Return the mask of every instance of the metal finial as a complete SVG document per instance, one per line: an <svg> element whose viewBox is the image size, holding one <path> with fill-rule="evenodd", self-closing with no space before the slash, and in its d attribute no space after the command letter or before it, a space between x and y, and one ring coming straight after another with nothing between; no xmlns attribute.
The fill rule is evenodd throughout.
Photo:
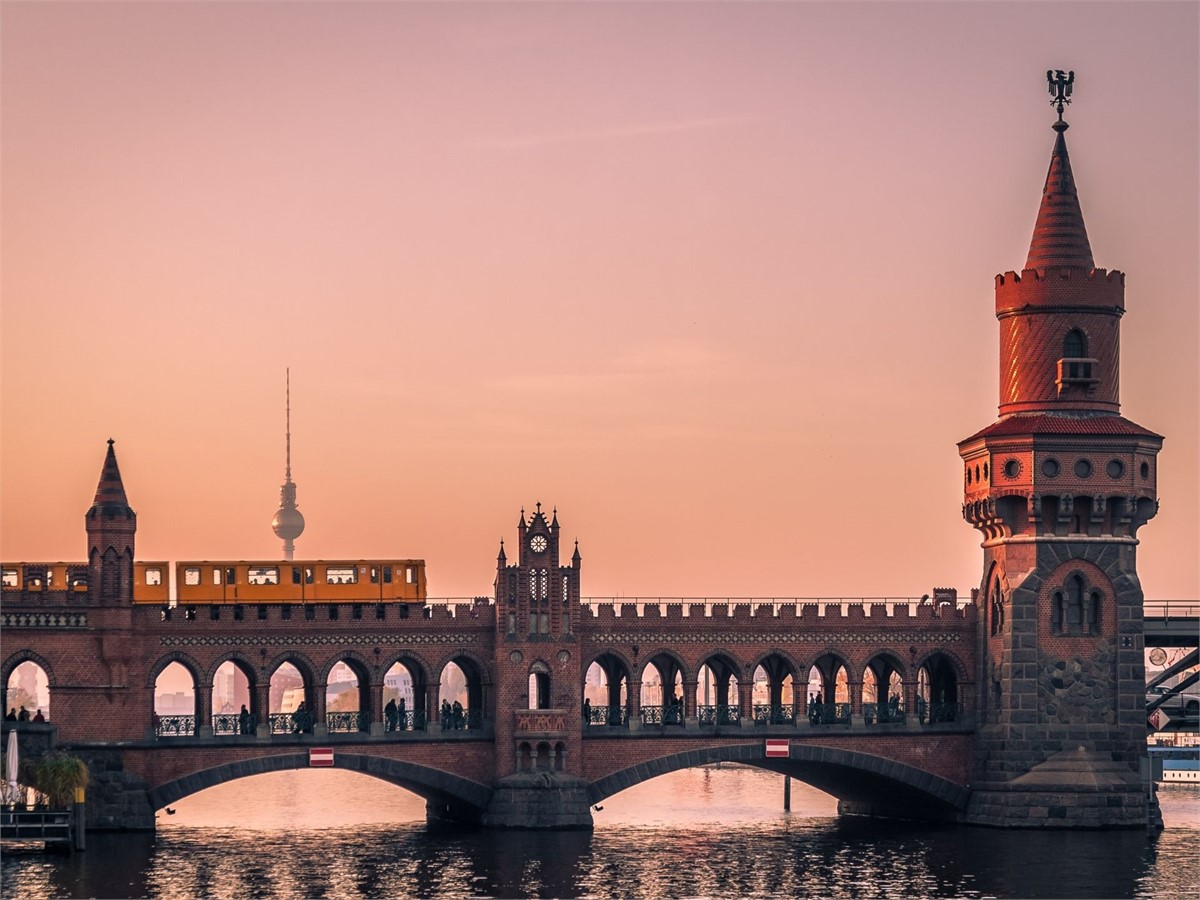
<svg viewBox="0 0 1200 900"><path fill-rule="evenodd" d="M1061 70L1047 70L1048 87L1051 98L1050 104L1057 107L1059 122L1063 121L1064 107L1070 104L1073 90L1073 84L1075 76L1073 71L1065 73Z"/></svg>

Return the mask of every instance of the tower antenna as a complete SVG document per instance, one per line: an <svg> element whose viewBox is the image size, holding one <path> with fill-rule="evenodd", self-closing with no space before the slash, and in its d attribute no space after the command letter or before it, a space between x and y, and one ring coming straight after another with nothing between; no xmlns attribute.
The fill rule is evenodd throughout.
<svg viewBox="0 0 1200 900"><path fill-rule="evenodd" d="M272 521L272 528L276 536L282 539L284 559L290 561L294 559L294 540L300 536L305 526L304 518L296 506L296 485L292 482L291 467L290 400L290 366L285 371L285 481L280 490L280 505Z"/></svg>

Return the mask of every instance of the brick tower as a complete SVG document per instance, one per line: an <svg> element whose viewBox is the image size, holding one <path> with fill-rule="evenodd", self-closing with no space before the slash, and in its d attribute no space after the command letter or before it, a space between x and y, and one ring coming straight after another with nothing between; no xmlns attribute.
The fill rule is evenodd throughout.
<svg viewBox="0 0 1200 900"><path fill-rule="evenodd" d="M518 563L509 566L502 542L498 557L495 586L496 608L495 707L498 711L495 734L497 788L483 823L502 826L514 823L549 828L592 827L585 782L581 779L581 661L572 612L579 609L581 560L577 544L570 565L560 565L560 528L555 510L548 522L539 503L529 520L522 509L518 527Z"/></svg>
<svg viewBox="0 0 1200 900"><path fill-rule="evenodd" d="M964 464L964 518L983 534L983 578L977 601L981 631L979 722L970 820L995 825L1143 825L1158 812L1139 775L1139 760L1146 755L1142 592L1135 565L1138 528L1156 514L1156 458L1163 438L1119 415L1119 328L1124 309L1124 274L1095 267L1067 151L1061 85L1056 137L1027 260L1021 273L997 275L995 301L1000 328L999 420L957 445Z"/></svg>
<svg viewBox="0 0 1200 900"><path fill-rule="evenodd" d="M105 603L133 603L133 568L136 525L136 515L128 503L114 451L114 441L109 438L107 451L93 504L85 516L88 547L88 561L91 596Z"/></svg>

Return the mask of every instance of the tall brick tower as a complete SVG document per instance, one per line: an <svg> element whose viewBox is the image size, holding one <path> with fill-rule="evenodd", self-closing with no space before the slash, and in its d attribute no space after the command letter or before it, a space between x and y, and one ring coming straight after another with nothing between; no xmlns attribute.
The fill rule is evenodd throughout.
<svg viewBox="0 0 1200 900"><path fill-rule="evenodd" d="M114 441L109 438L107 451L93 504L85 516L88 545L88 560L91 597L107 602L132 603L134 547L136 528L136 515L128 503L114 451Z"/></svg>
<svg viewBox="0 0 1200 900"><path fill-rule="evenodd" d="M1138 529L1156 514L1156 460L1163 438L1119 415L1119 329L1124 310L1124 274L1095 267L1068 155L1062 111L1073 79L1047 73L1060 112L1050 165L1024 270L996 276L995 306L1000 326L999 420L957 445L964 464L964 518L983 534L983 578L978 597L981 644L979 723L970 819L987 825L1143 825L1158 812L1139 775L1139 760L1146 755L1142 593L1135 566Z"/></svg>
<svg viewBox="0 0 1200 900"><path fill-rule="evenodd" d="M555 509L549 522L539 504L528 520L523 509L518 525L518 563L509 566L502 542L498 557L495 586L497 635L495 664L496 708L500 712L495 725L496 770L499 781L483 823L500 826L523 823L548 828L591 827L591 820L585 782L581 778L581 661L573 614L579 607L581 558L576 545L570 565L560 565L560 528Z"/></svg>

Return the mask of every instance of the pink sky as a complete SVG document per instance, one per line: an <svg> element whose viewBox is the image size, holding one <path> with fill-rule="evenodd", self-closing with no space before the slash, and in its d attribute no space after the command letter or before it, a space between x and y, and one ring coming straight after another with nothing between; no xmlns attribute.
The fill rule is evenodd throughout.
<svg viewBox="0 0 1200 900"><path fill-rule="evenodd" d="M558 505L564 537L580 540L587 596L898 596L979 584L979 535L961 520L961 468L954 444L996 418L998 342L992 276L1023 265L1054 136L1043 72L1052 66L1078 72L1068 140L1096 264L1128 273L1121 393L1124 415L1167 436L1159 470L1161 514L1140 533L1139 570L1148 598L1196 598L1198 530L1198 6L1194 4L492 4L3 3L0 552L8 560L83 559L84 524L109 436L115 439L144 559L278 559L270 524L283 474L283 373L292 368L294 474L308 527L296 546L302 558L425 557L433 596L489 594L499 538L512 540L520 506Z"/></svg>

